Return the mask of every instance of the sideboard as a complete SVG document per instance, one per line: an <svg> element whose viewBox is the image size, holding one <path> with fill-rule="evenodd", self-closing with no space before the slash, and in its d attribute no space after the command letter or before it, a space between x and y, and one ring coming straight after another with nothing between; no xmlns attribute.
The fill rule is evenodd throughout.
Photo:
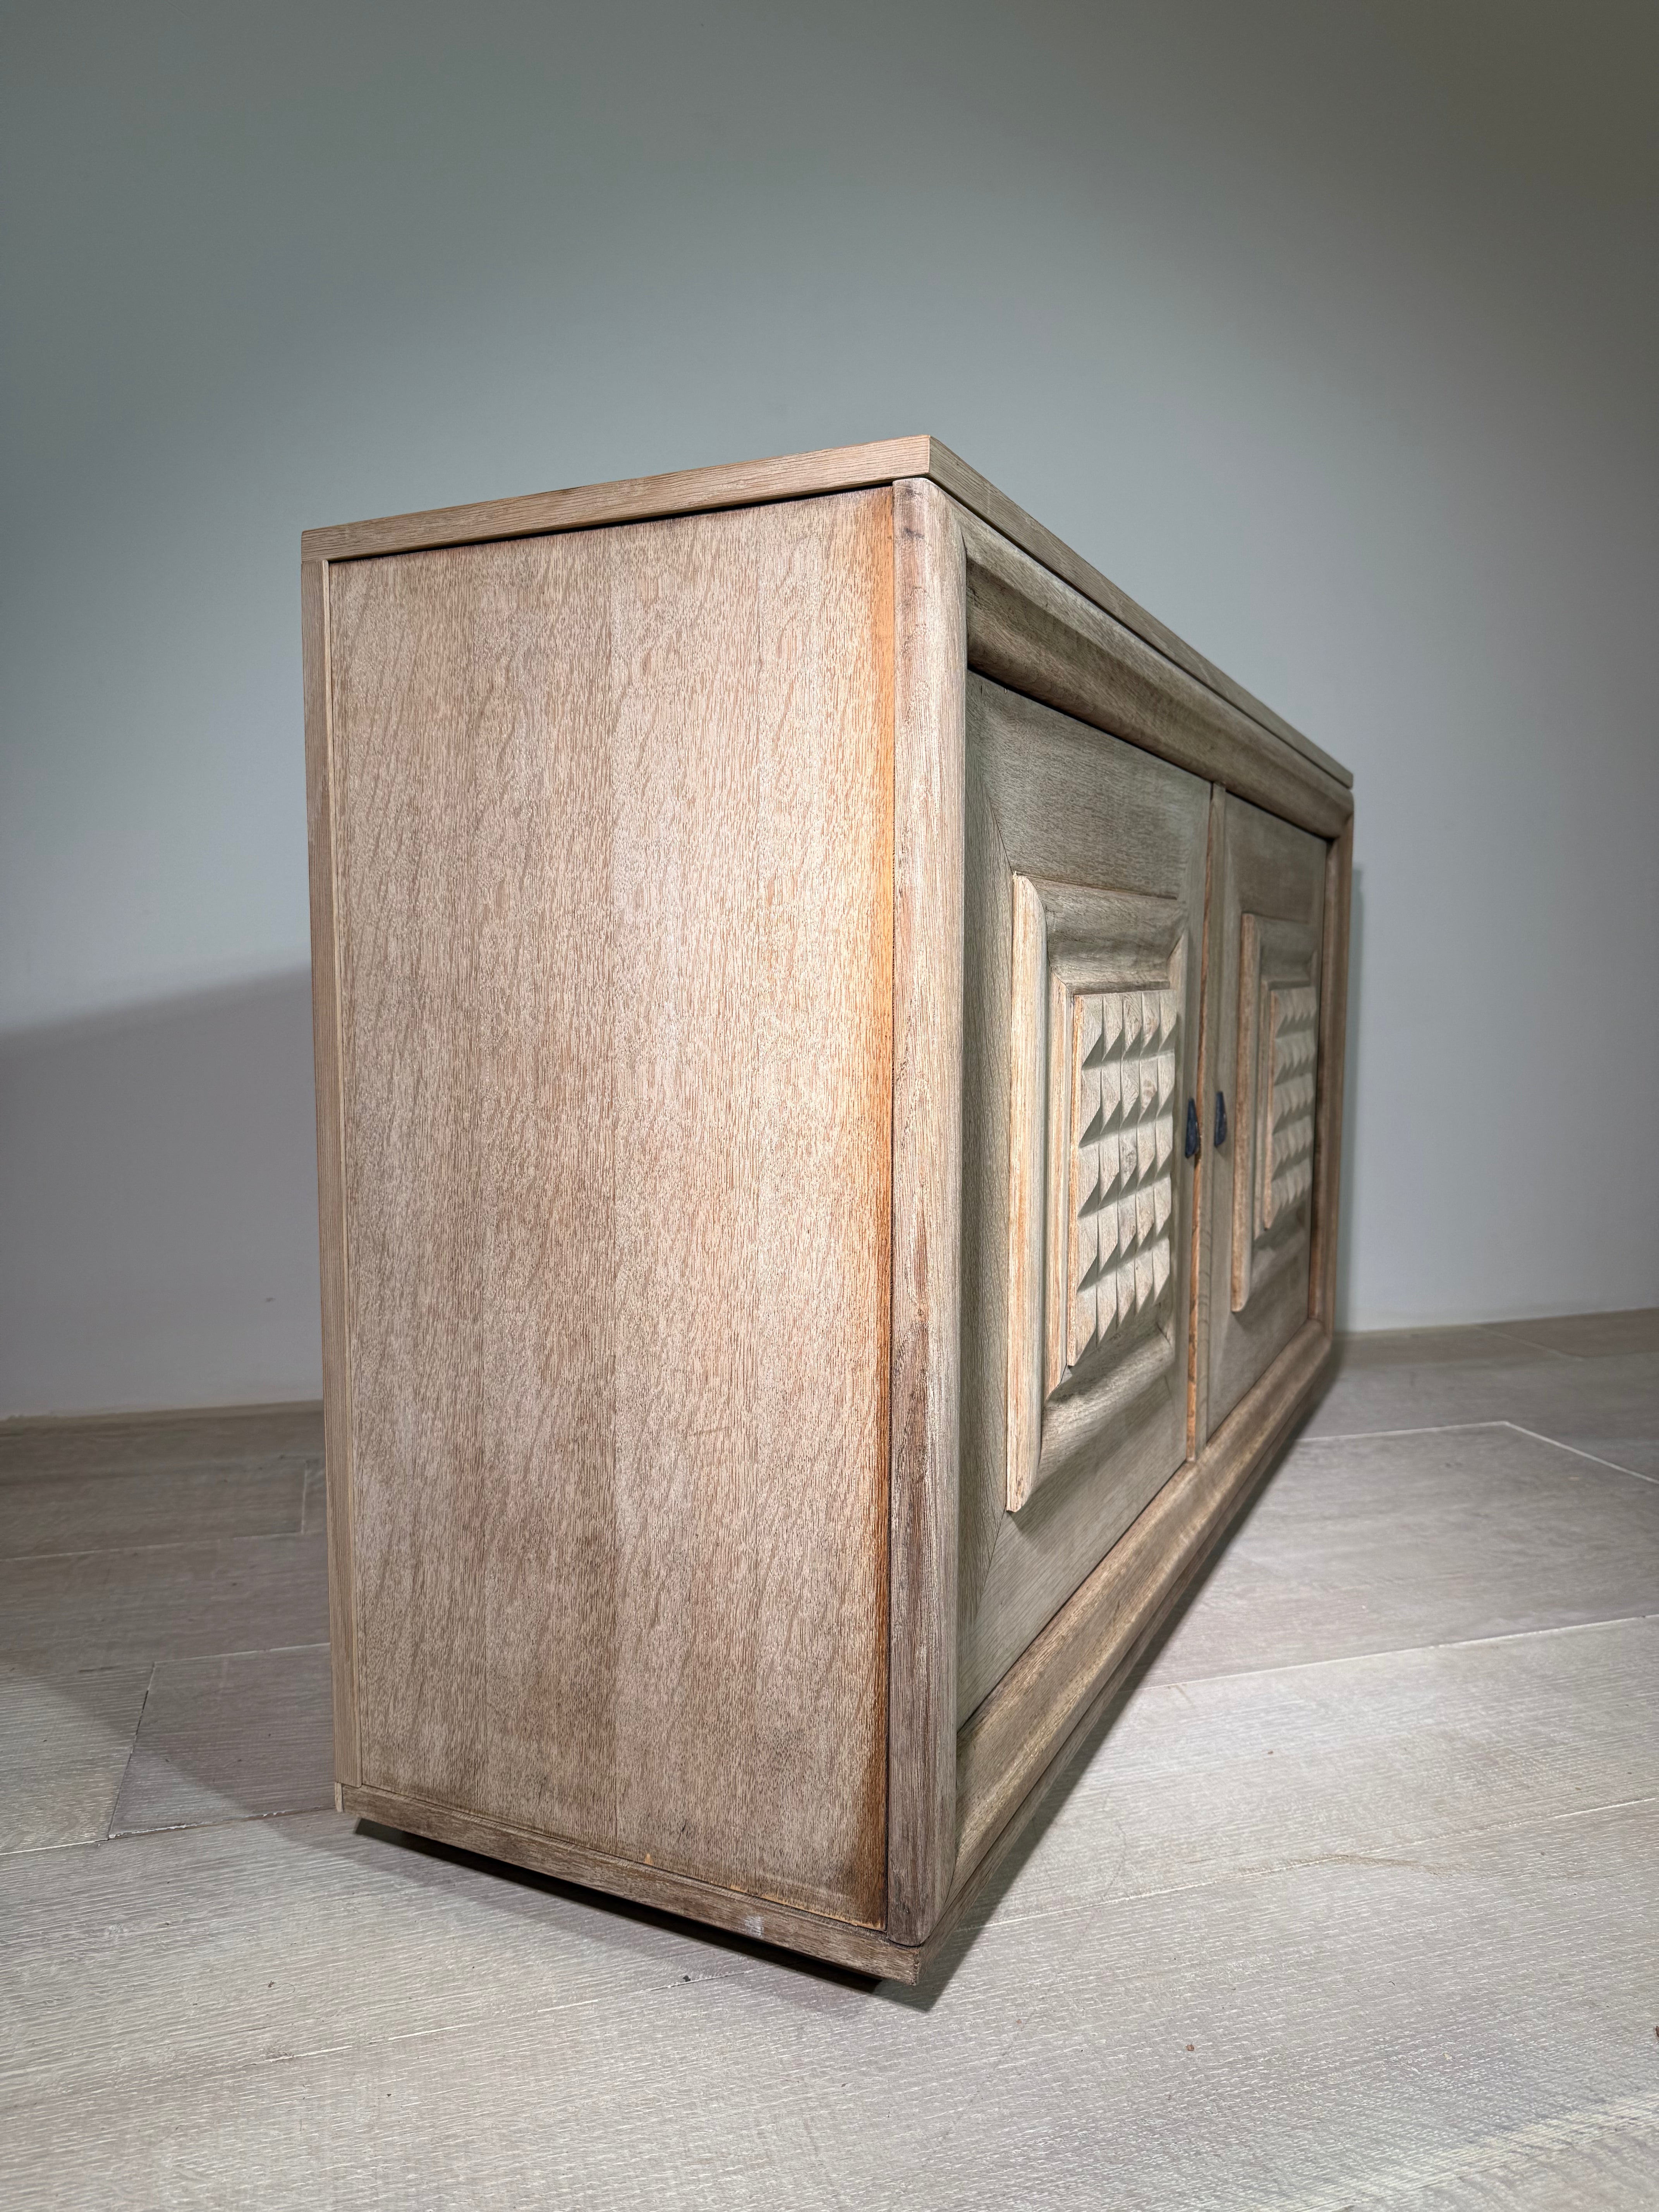
<svg viewBox="0 0 1659 2212"><path fill-rule="evenodd" d="M1142 1654L1318 1386L1332 1341L1349 902L1352 779L946 450L926 436L307 532L302 564L336 1767L339 1805L362 1816L883 1976L915 1981Z"/></svg>

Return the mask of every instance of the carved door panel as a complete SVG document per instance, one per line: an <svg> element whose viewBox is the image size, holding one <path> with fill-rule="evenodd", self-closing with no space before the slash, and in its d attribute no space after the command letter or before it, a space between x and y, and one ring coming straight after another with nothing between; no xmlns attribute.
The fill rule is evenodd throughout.
<svg viewBox="0 0 1659 2212"><path fill-rule="evenodd" d="M1230 795L1224 799L1212 959L1215 987L1206 1017L1212 1024L1211 1089L1205 1134L1214 1141L1206 1168L1207 1315L1200 1357L1206 1428L1212 1431L1307 1319L1323 913L1327 847L1321 840Z"/></svg>
<svg viewBox="0 0 1659 2212"><path fill-rule="evenodd" d="M959 1583L959 1711L966 1717L1187 1455L1194 1176L1185 1147L1188 1100L1195 1097L1210 787L1181 769L975 676L968 689L963 1168L963 1506Z"/></svg>

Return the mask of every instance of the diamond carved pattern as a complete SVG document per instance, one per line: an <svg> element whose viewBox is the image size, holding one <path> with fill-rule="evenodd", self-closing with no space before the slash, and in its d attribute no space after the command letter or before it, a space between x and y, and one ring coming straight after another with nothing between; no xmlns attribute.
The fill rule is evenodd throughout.
<svg viewBox="0 0 1659 2212"><path fill-rule="evenodd" d="M1009 1112L1006 1455L1008 1511L1020 1513L1039 1485L1145 1449L1153 1416L1182 1426L1181 1377L1186 1364L1191 1211L1181 1145L1187 1102L1195 1085L1197 995L1192 972L1192 902L1014 877Z"/></svg>
<svg viewBox="0 0 1659 2212"><path fill-rule="evenodd" d="M1173 1273L1170 1228L1174 1203L1175 1104L1179 1060L1180 994L1172 988L1080 993L1073 1000L1071 1148L1066 1364L1074 1368L1096 1345L1125 1341L1154 1323L1168 1297Z"/></svg>
<svg viewBox="0 0 1659 2212"><path fill-rule="evenodd" d="M1318 1005L1318 992L1310 985L1269 991L1266 1042L1268 1070L1264 1168L1260 1184L1260 1227L1266 1231L1304 1199L1311 1189Z"/></svg>
<svg viewBox="0 0 1659 2212"><path fill-rule="evenodd" d="M1243 1313L1254 1292L1275 1281L1307 1253L1313 1176L1319 1046L1318 947L1310 925L1244 913L1241 920L1235 1143L1232 1156L1231 1311Z"/></svg>

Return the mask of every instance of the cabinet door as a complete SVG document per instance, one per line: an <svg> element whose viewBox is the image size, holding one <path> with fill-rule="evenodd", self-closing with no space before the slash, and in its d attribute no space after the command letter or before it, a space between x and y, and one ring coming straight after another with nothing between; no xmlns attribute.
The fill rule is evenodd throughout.
<svg viewBox="0 0 1659 2212"><path fill-rule="evenodd" d="M1212 1143L1205 1195L1208 1293L1199 1352L1206 1429L1214 1430L1308 1317L1322 925L1328 848L1322 841L1234 797L1224 800L1213 992L1210 1001L1212 1091L1204 1134Z"/></svg>
<svg viewBox="0 0 1659 2212"><path fill-rule="evenodd" d="M1185 1148L1188 1101L1195 1092L1210 787L1197 777L975 676L968 688L965 845L963 1488L959 1585L959 1711L969 1713L1186 1456L1194 1175Z"/></svg>

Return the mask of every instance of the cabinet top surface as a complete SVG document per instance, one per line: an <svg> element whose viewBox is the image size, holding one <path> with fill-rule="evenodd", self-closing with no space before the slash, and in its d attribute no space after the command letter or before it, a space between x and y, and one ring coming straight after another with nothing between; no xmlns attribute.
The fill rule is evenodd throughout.
<svg viewBox="0 0 1659 2212"><path fill-rule="evenodd" d="M920 435L462 505L307 531L301 537L302 560L337 561L641 520L870 487L903 478L925 477L1286 745L1344 786L1352 786L1352 773L1174 634L935 438Z"/></svg>

